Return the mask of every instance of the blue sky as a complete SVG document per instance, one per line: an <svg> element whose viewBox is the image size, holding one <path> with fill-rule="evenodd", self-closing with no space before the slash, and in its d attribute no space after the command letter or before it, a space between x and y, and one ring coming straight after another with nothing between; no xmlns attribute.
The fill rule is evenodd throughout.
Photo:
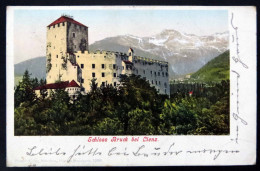
<svg viewBox="0 0 260 171"><path fill-rule="evenodd" d="M23 9L15 9L14 12L14 62L17 63L31 58L45 55L46 37L46 26L64 14L72 15L74 19L89 27L89 40L90 44L94 42L108 37L120 35L129 34L142 37L155 35L166 29L172 29L187 33L199 35L209 35L218 32L223 32L228 30L228 10L188 10L152 9L140 9L132 7L127 9L86 9L68 10L46 9L42 8L37 10Z"/></svg>

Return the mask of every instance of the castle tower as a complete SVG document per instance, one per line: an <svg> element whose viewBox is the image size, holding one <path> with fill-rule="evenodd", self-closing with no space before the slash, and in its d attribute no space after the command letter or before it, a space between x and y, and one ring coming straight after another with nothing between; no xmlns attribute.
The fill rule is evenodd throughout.
<svg viewBox="0 0 260 171"><path fill-rule="evenodd" d="M88 50L88 27L76 21L72 17L66 16L62 16L47 26L47 36L46 59L46 79L47 83L53 83L57 81L70 81L77 78L74 77L73 79L72 74L73 76L77 75L78 70L74 53L78 51L83 51ZM74 69L70 73L69 69L70 70Z"/></svg>
<svg viewBox="0 0 260 171"><path fill-rule="evenodd" d="M133 62L134 50L130 47L128 51L128 57L129 55L128 60L131 62Z"/></svg>

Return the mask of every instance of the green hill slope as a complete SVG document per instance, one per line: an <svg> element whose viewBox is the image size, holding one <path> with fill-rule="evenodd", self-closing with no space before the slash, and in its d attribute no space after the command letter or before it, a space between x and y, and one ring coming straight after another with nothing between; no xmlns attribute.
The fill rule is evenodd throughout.
<svg viewBox="0 0 260 171"><path fill-rule="evenodd" d="M229 54L229 50L220 55L210 61L200 69L198 71L191 75L191 78L197 81L206 82L219 82L222 80L226 80L230 78L230 70L229 72L230 67Z"/></svg>
<svg viewBox="0 0 260 171"><path fill-rule="evenodd" d="M19 63L14 65L14 70L15 76L22 76L24 74L25 70L28 70L31 75L31 78L37 77L40 81L40 79L45 79L46 75L46 57L37 57Z"/></svg>

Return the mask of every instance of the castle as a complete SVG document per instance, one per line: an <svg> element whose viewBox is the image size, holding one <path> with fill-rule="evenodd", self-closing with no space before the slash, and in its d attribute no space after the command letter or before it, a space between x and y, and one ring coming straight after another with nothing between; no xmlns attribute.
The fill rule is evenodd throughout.
<svg viewBox="0 0 260 171"><path fill-rule="evenodd" d="M120 85L119 76L122 74L130 75L131 74L139 75L146 80L157 89L160 94L165 94L169 95L170 93L168 70L168 62L160 61L142 57L136 56L135 57L133 48L129 48L128 53L116 52L97 50L94 52L89 52L88 37L88 27L68 16L62 16L47 26L47 36L46 59L46 85L36 88L36 90L49 89L56 89L60 86L54 86L61 83L54 83L58 81L61 82L67 82L67 84L73 83L74 87L64 87L67 91L72 90L78 90L80 86L80 91L83 95L90 91L90 82L94 77L99 86L111 85L116 86ZM73 91L70 95L75 95L77 91Z"/></svg>

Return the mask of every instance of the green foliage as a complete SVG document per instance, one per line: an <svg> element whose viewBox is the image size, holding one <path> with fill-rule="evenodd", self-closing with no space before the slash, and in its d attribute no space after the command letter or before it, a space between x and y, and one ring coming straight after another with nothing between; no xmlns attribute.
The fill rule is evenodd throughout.
<svg viewBox="0 0 260 171"><path fill-rule="evenodd" d="M19 83L15 89L14 97L15 103L15 107L17 107L23 102L27 102L27 101L31 103L32 104L34 103L36 96L33 90L33 88L38 86L38 82L37 78L35 79L31 79L28 71L26 70L21 81Z"/></svg>
<svg viewBox="0 0 260 171"><path fill-rule="evenodd" d="M155 88L151 87L150 84L139 76L132 75L128 76L121 76L121 82L120 86L116 88L111 85L107 85L99 88L94 78L91 82L91 91L84 96L80 94L76 101L71 101L66 91L62 90L56 90L51 93L49 98L44 98L46 92L41 92L42 96L37 98L30 87L45 84L44 80L31 79L27 71L21 83L17 87L15 91L15 135L184 135L188 134L199 135L224 135L229 134L229 81L223 81L220 83L207 87L203 93L192 96L180 92L170 98L167 96L158 94Z"/></svg>
<svg viewBox="0 0 260 171"><path fill-rule="evenodd" d="M195 73L191 75L191 78L197 80L195 81L208 82L221 82L221 80L229 80L230 76L229 75L230 62L229 61L229 50L210 61L203 67Z"/></svg>
<svg viewBox="0 0 260 171"><path fill-rule="evenodd" d="M61 59L63 60L62 67L63 70L67 70L67 57L62 56Z"/></svg>
<svg viewBox="0 0 260 171"><path fill-rule="evenodd" d="M51 55L50 53L47 57L46 70L47 74L51 69L52 67L51 60Z"/></svg>

